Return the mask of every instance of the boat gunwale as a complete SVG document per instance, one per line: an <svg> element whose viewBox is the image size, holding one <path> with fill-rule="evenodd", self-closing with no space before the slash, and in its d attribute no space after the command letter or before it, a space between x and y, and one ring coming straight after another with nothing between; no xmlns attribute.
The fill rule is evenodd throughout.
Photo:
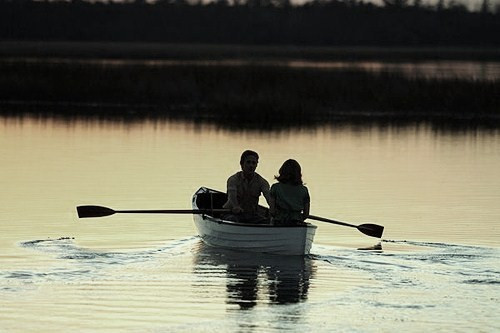
<svg viewBox="0 0 500 333"><path fill-rule="evenodd" d="M236 222L213 217L207 214L193 214L196 215L201 216L202 220L214 223L234 226L255 228L253 227L274 228L311 228L315 229L318 227L315 225L310 223L306 223L303 225L278 225L266 224L244 223Z"/></svg>

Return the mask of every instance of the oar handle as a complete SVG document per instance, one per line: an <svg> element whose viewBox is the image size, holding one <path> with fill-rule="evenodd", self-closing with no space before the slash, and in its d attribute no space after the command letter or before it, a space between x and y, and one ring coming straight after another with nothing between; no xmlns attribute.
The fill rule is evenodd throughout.
<svg viewBox="0 0 500 333"><path fill-rule="evenodd" d="M308 215L307 218L314 220L331 223L341 225L350 227L357 228L358 226L344 222L334 220L321 217L312 215Z"/></svg>
<svg viewBox="0 0 500 333"><path fill-rule="evenodd" d="M170 210L117 210L113 212L118 213L129 213L152 214L200 214L219 213L228 212L231 210L227 209L198 209L194 210L178 209L174 209Z"/></svg>

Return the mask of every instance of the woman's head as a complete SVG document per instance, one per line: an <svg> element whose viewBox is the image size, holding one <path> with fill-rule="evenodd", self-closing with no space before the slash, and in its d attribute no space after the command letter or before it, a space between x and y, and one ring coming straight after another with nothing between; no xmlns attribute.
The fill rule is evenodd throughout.
<svg viewBox="0 0 500 333"><path fill-rule="evenodd" d="M302 179L301 168L299 164L296 160L292 159L287 159L283 164L279 170L279 175L274 178L280 182L280 183L284 183L296 185L300 185L303 184Z"/></svg>

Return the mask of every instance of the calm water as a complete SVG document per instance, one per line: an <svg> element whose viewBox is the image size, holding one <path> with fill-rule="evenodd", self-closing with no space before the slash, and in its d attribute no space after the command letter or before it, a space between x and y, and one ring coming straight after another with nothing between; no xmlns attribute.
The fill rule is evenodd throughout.
<svg viewBox="0 0 500 333"><path fill-rule="evenodd" d="M172 122L148 122L132 124L0 118L0 328L0 332L48 332L73 330L79 332L237 332L313 331L326 332L435 331L492 332L500 330L497 314L500 295L500 130L440 131L428 126L327 126L315 129L265 133L229 131L214 127ZM378 243L354 229L319 222L311 257L289 258L221 251L205 247L198 238L190 215L147 216L118 214L107 218L77 220L75 205L96 204L119 209L157 209L190 208L191 194L202 185L223 190L227 176L238 170L239 154L248 147L262 154L258 171L270 181L284 160L293 157L299 161L312 198L312 214L355 223L372 222L386 226L381 251L357 250Z"/></svg>

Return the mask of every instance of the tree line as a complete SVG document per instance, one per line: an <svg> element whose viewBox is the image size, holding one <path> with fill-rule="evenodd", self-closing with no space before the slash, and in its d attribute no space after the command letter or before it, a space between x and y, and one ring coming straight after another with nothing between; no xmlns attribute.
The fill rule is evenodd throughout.
<svg viewBox="0 0 500 333"><path fill-rule="evenodd" d="M300 6L293 6L289 0L218 0L205 5L197 0L159 0L153 3L140 0L117 3L112 2L60 1L0 0L0 40L80 41L159 42L173 43L310 45L321 46L352 45L393 46L471 46L498 47L500 43L500 9L494 8L485 0L479 11L471 11L458 2L440 0L434 6L423 4L421 0L385 0L383 5L353 0L315 0Z"/></svg>

